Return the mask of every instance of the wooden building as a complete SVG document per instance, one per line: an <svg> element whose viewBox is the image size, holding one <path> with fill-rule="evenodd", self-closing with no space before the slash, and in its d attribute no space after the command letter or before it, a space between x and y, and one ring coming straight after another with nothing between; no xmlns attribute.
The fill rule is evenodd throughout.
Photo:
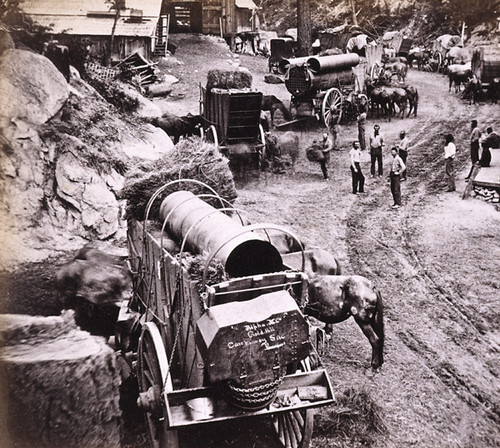
<svg viewBox="0 0 500 448"><path fill-rule="evenodd" d="M257 27L257 23L256 12L258 8L252 0L202 0L198 1L180 0L165 0L164 5L164 11L170 15L170 32L190 32L225 36L243 32L255 31Z"/></svg>
<svg viewBox="0 0 500 448"><path fill-rule="evenodd" d="M116 10L112 9L110 1L101 0L21 0L20 7L30 18L41 25L49 28L51 34L62 43L69 38L80 38L89 44L91 55L99 57L106 55L110 44L110 39L116 16ZM145 58L150 58L153 54L158 43L162 43L161 27L165 22L165 18L161 16L162 0L125 0L125 9L121 11L116 22L114 43L111 55L112 60L121 60L134 53L138 53Z"/></svg>

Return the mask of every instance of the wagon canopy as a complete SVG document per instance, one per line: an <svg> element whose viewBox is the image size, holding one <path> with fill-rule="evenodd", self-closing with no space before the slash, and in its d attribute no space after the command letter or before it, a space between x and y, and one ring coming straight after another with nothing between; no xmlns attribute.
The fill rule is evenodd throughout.
<svg viewBox="0 0 500 448"><path fill-rule="evenodd" d="M488 84L492 83L494 78L500 77L500 48L492 46L482 46L474 49L472 56L471 65L472 73L484 84Z"/></svg>
<svg viewBox="0 0 500 448"><path fill-rule="evenodd" d="M455 46L459 46L463 47L463 43L460 36L456 35L445 34L440 36L434 41L432 51L438 51L444 55L451 48Z"/></svg>

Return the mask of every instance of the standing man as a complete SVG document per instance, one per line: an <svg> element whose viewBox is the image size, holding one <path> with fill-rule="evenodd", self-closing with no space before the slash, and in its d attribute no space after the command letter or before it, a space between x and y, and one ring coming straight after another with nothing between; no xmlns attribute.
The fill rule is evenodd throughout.
<svg viewBox="0 0 500 448"><path fill-rule="evenodd" d="M394 203L392 208L396 209L402 206L401 199L400 179L401 173L407 168L398 153L398 147L391 147L391 153L393 158L391 167L390 176L391 192L393 196Z"/></svg>
<svg viewBox="0 0 500 448"><path fill-rule="evenodd" d="M490 148L500 148L500 137L497 133L493 131L492 127L487 127L487 134L482 143L482 150L481 154L480 163L481 167L489 167L491 162L491 155Z"/></svg>
<svg viewBox="0 0 500 448"><path fill-rule="evenodd" d="M366 109L364 105L360 105L359 109L359 113L357 117L358 129L358 137L360 149L363 151L366 149L366 145L365 128L367 117Z"/></svg>
<svg viewBox="0 0 500 448"><path fill-rule="evenodd" d="M350 167L352 178L352 190L353 194L364 193L364 186L365 178L361 170L360 163L361 151L359 143L360 142L354 141L352 145L353 146L349 153L351 162Z"/></svg>
<svg viewBox="0 0 500 448"><path fill-rule="evenodd" d="M331 139L329 138L328 133L324 132L323 135L323 139L321 145L322 147L323 159L319 161L324 178L325 181L329 182L328 168L330 161L330 153L333 148L333 144Z"/></svg>
<svg viewBox="0 0 500 448"><path fill-rule="evenodd" d="M340 122L340 116L339 112L336 108L333 112L332 110L332 116L329 124L329 128L332 138L332 149L337 150L339 149L339 141L338 143L339 138L338 137L340 129L339 120Z"/></svg>
<svg viewBox="0 0 500 448"><path fill-rule="evenodd" d="M466 182L469 181L470 177L472 174L475 165L479 160L479 152L481 132L477 126L478 126L477 120L472 120L471 124L470 147L470 153L472 165L470 171L468 175L465 179Z"/></svg>
<svg viewBox="0 0 500 448"><path fill-rule="evenodd" d="M404 130L399 133L400 140L397 146L399 150L399 156L407 168L407 159L407 158L409 150L409 140L407 136L406 137L406 132ZM402 170L401 177L401 181L406 181L407 179L407 169L406 167L403 172Z"/></svg>
<svg viewBox="0 0 500 448"><path fill-rule="evenodd" d="M378 176L381 177L383 173L382 156L382 152L383 146L385 146L383 137L380 133L380 127L378 124L374 124L374 133L370 137L370 144L371 166L371 176L374 177L375 175L375 162L379 163L378 164Z"/></svg>
<svg viewBox="0 0 500 448"><path fill-rule="evenodd" d="M445 138L444 156L445 162L445 170L447 177L448 188L447 190L448 192L455 191L455 183L454 164L454 160L456 152L456 147L454 143L454 138L452 134L447 134Z"/></svg>

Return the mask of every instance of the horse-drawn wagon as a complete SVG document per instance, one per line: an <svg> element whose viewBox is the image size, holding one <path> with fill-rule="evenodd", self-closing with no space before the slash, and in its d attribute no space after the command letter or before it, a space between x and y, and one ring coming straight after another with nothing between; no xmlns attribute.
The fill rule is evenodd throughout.
<svg viewBox="0 0 500 448"><path fill-rule="evenodd" d="M260 119L262 100L262 93L249 88L233 89L200 86L200 112L205 138L216 145L222 153L228 157L232 167L238 166L242 163L255 169L259 169L265 157L265 137L263 128L260 123Z"/></svg>
<svg viewBox="0 0 500 448"><path fill-rule="evenodd" d="M284 233L301 244L291 231L269 223L244 226L239 212L207 185L195 180L177 180L163 186L149 199L143 221L130 220L128 231L130 268L134 279L134 295L124 312L136 314L134 331L116 337L121 349L137 347L137 372L140 394L137 402L146 415L152 447L159 448L178 447L178 429L243 418L270 417L278 439L284 448L308 448L313 428L313 408L333 403L332 387L326 371L318 367L319 356L315 348L315 334L302 312L307 303L308 278L304 272L304 258L301 270L288 268L269 238L273 231ZM149 214L157 198L162 198L159 223L154 223ZM193 186L207 192L196 195L187 189ZM173 250L172 239L179 244Z"/></svg>
<svg viewBox="0 0 500 448"><path fill-rule="evenodd" d="M318 56L293 59L289 61L289 66L285 78L286 89L292 94L291 101L292 115L297 119L311 117L322 118L326 126L330 127L334 119L340 123L341 120L348 121L355 118L359 105L367 105L368 99L363 93L363 83L353 69L359 64L360 59L358 55L353 53L328 56Z"/></svg>
<svg viewBox="0 0 500 448"><path fill-rule="evenodd" d="M475 102L477 96L486 91L495 102L500 99L500 48L491 46L481 46L474 49L472 55L471 66L472 78L468 87L470 86L471 100Z"/></svg>
<svg viewBox="0 0 500 448"><path fill-rule="evenodd" d="M457 35L452 35L447 34L439 36L433 43L432 48L431 58L429 62L431 68L435 71L442 72L446 66L446 58L449 51L452 47L459 46L463 46L463 43L461 37Z"/></svg>

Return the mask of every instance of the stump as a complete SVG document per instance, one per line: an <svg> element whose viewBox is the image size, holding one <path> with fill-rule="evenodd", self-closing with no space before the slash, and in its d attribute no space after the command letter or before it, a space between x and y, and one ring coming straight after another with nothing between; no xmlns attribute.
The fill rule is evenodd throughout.
<svg viewBox="0 0 500 448"><path fill-rule="evenodd" d="M1 376L4 382L3 395L5 408L2 417L6 420L0 423L0 427L7 426L10 440L7 446L60 448L120 448L120 412L118 404L119 373L116 364L115 354L102 337L96 337L78 329L75 323L72 311L66 311L60 316L40 317L21 315L0 315L0 336L3 347L0 357Z"/></svg>

